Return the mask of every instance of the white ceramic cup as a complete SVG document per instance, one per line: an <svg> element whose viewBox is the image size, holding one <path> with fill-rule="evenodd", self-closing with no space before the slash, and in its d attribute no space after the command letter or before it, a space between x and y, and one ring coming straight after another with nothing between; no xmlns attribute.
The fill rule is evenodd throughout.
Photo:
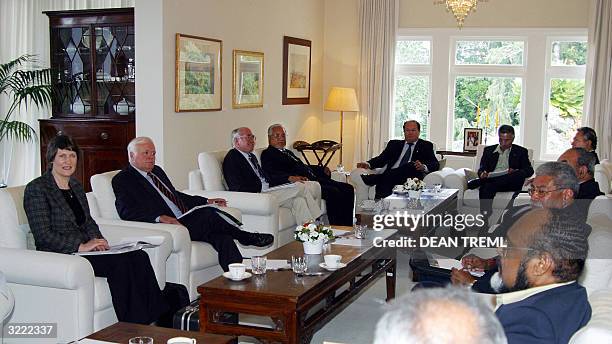
<svg viewBox="0 0 612 344"><path fill-rule="evenodd" d="M182 337L174 337L169 339L168 338L167 344L196 344L196 339L192 338Z"/></svg>
<svg viewBox="0 0 612 344"><path fill-rule="evenodd" d="M330 254L332 255L325 255L324 258L325 263L327 267L332 268L333 268L337 267L340 263L342 256L338 255Z"/></svg>
<svg viewBox="0 0 612 344"><path fill-rule="evenodd" d="M233 264L229 264L229 270L231 277L235 279L242 278L244 274L246 271L246 267L244 264L240 263L231 263Z"/></svg>

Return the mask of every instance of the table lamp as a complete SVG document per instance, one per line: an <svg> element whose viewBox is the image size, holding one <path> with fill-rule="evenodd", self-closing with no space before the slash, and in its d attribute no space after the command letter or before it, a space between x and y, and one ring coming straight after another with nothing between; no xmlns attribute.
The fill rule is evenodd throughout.
<svg viewBox="0 0 612 344"><path fill-rule="evenodd" d="M359 107L356 95L355 89L351 88L336 87L332 87L330 91L326 102L323 108L328 111L340 111L340 142L342 145L343 139L343 112L355 112L359 111ZM342 150L342 146L340 149L340 154L339 163L337 167L338 171L344 171L343 163Z"/></svg>

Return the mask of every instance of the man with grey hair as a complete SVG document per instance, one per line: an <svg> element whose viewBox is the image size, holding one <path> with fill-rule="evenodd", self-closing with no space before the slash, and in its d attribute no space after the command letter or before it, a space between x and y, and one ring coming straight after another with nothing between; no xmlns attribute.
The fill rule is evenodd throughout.
<svg viewBox="0 0 612 344"><path fill-rule="evenodd" d="M463 288L448 287L446 288L420 289L395 300L377 324L374 341L375 344L385 344L389 343L404 344L500 344L507 343L503 328L491 309L481 297Z"/></svg>
<svg viewBox="0 0 612 344"><path fill-rule="evenodd" d="M292 152L286 148L286 130L281 124L272 124L268 130L268 138L269 146L262 152L261 157L263 170L271 179L272 186L293 182L303 182L307 188L316 187L316 190L321 190L321 197L326 200L327 210L327 214L330 224L337 225L352 226L353 222L354 198L354 190L352 185L333 180L327 175L322 167L318 166L310 166L305 164Z"/></svg>
<svg viewBox="0 0 612 344"><path fill-rule="evenodd" d="M563 162L569 164L575 171L580 184L578 193L575 197L576 199L591 200L600 195L603 195L599 188L599 184L594 179L594 171L596 163L596 158L594 154L583 148L570 148L563 153L558 159L559 162ZM581 201L586 203L586 201Z"/></svg>
<svg viewBox="0 0 612 344"><path fill-rule="evenodd" d="M297 224L301 224L314 221L322 215L321 209L318 203L313 196L305 187L303 183L294 183L290 185L276 189L270 189L271 185L271 177L265 173L253 151L255 146L256 138L249 128L242 127L232 130L233 149L229 150L224 159L223 164L223 174L228 187L232 191L257 193L264 192L269 193L275 196L281 207L289 208L295 219ZM320 186L316 186L319 188L318 193L320 195Z"/></svg>
<svg viewBox="0 0 612 344"><path fill-rule="evenodd" d="M185 226L188 230L192 240L210 243L218 253L219 264L224 271L228 271L228 264L242 262L242 256L233 240L238 240L241 244L262 247L270 245L274 239L273 235L245 232L238 227L242 224L230 215L217 207L204 207L192 210L196 207L210 204L222 207L226 206L226 201L220 198L208 199L204 197L188 195L176 190L163 169L155 164L156 149L152 140L147 137L137 137L128 144L128 152L130 164L113 178L112 185L116 199L115 203L119 216L125 220L155 223L180 224Z"/></svg>

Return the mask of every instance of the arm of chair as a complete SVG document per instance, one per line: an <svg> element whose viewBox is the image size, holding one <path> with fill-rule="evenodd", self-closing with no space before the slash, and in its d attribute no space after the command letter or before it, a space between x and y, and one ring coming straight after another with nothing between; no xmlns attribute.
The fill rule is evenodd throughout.
<svg viewBox="0 0 612 344"><path fill-rule="evenodd" d="M132 230L149 230L160 231L171 234L172 240L172 247L170 256L167 261L166 268L166 280L170 282L179 283L188 286L191 262L191 239L188 231L184 226L179 225L156 223L150 223L101 218L95 218L96 221L100 227L112 226L128 228Z"/></svg>
<svg viewBox="0 0 612 344"><path fill-rule="evenodd" d="M592 308L592 315L590 321L581 329L572 336L569 342L571 344L611 343L612 341L612 289L604 289L595 292L589 295L589 302Z"/></svg>
<svg viewBox="0 0 612 344"><path fill-rule="evenodd" d="M243 214L248 215L268 216L277 212L279 205L274 196L270 194L227 191L216 191L194 190L185 190L184 192L191 195L196 195L211 198L225 198L229 206L239 209Z"/></svg>
<svg viewBox="0 0 612 344"><path fill-rule="evenodd" d="M163 231L145 228L128 227L124 226L107 224L100 226L101 232L111 245L128 242L145 241L159 246L153 248L149 248L144 250L148 255L157 278L159 286L162 290L165 286L166 278L166 269L167 261L172 251L173 242L171 234Z"/></svg>
<svg viewBox="0 0 612 344"><path fill-rule="evenodd" d="M448 188L459 189L458 197L463 199L463 193L467 188L467 178L465 174L465 169L459 169L451 173L450 173L444 177L444 185Z"/></svg>

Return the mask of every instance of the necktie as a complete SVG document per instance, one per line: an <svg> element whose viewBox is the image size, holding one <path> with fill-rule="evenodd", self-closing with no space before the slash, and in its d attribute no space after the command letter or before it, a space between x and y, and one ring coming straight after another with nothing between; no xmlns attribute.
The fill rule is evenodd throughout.
<svg viewBox="0 0 612 344"><path fill-rule="evenodd" d="M166 187L156 175L151 172L146 173L152 180L157 189L163 193L167 198L177 206L182 213L186 213L189 210L179 198L170 190Z"/></svg>
<svg viewBox="0 0 612 344"><path fill-rule="evenodd" d="M259 176L261 178L267 182L269 183L269 182L265 174L258 161L256 157L253 153L248 153L249 158L252 164L254 165Z"/></svg>
<svg viewBox="0 0 612 344"><path fill-rule="evenodd" d="M399 166L405 165L406 164L411 161L412 151L412 147L414 143L408 143L408 148L401 160Z"/></svg>

